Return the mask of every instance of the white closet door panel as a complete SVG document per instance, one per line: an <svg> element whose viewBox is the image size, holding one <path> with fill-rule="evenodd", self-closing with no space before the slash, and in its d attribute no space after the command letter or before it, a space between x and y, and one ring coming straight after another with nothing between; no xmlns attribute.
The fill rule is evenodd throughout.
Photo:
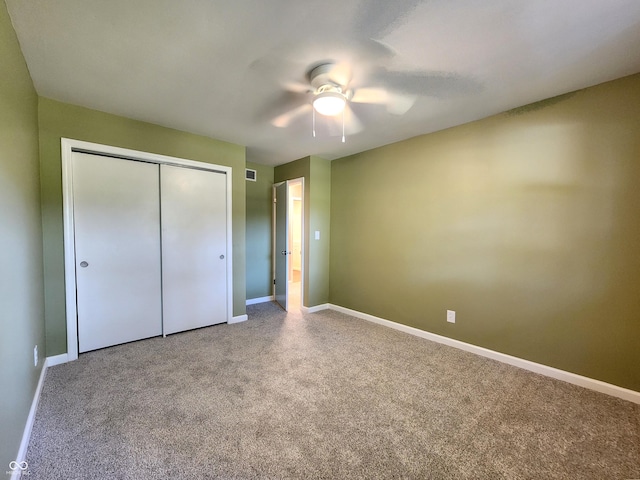
<svg viewBox="0 0 640 480"><path fill-rule="evenodd" d="M226 175L222 173L161 165L162 268L163 310L164 333L168 334L211 325L227 321L226 179Z"/></svg>
<svg viewBox="0 0 640 480"><path fill-rule="evenodd" d="M73 181L79 353L162 334L159 188L159 170L157 165L82 153L73 153Z"/></svg>

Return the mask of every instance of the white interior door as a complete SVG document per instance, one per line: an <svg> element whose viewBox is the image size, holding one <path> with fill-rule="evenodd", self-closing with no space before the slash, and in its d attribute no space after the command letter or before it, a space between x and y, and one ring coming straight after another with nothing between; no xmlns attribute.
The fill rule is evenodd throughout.
<svg viewBox="0 0 640 480"><path fill-rule="evenodd" d="M275 300L286 310L288 310L288 280L289 262L288 223L288 186L286 182L274 186L275 204L275 287Z"/></svg>
<svg viewBox="0 0 640 480"><path fill-rule="evenodd" d="M83 352L162 334L160 245L159 174L157 165L121 159L74 152L72 157L75 240L75 259L77 294L78 349Z"/></svg>
<svg viewBox="0 0 640 480"><path fill-rule="evenodd" d="M163 314L164 330L166 334L227 322L227 262L226 175L222 173L165 165L161 165L162 270Z"/></svg>

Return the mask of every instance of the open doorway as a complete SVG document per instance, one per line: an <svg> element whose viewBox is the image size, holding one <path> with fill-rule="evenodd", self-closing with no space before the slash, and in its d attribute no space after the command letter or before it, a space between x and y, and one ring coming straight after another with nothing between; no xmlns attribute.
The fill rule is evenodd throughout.
<svg viewBox="0 0 640 480"><path fill-rule="evenodd" d="M290 181L288 187L288 196L289 226L288 230L289 248L290 253L289 258L288 280L289 284L288 293L288 303L289 309L300 309L302 305L302 222L303 215L302 204L302 179Z"/></svg>
<svg viewBox="0 0 640 480"><path fill-rule="evenodd" d="M304 227L304 182L302 178L284 182L274 185L274 275L274 298L287 311L300 310L303 305L304 259Z"/></svg>

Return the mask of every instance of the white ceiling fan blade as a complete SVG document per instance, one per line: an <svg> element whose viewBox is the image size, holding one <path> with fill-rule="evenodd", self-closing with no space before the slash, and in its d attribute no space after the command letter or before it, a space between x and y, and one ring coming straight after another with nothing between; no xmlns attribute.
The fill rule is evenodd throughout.
<svg viewBox="0 0 640 480"><path fill-rule="evenodd" d="M312 91L311 85L305 83L299 82L287 82L282 84L282 87L287 91L294 93L308 93Z"/></svg>
<svg viewBox="0 0 640 480"><path fill-rule="evenodd" d="M295 119L306 112L311 111L311 104L306 103L296 108L278 116L271 120L271 124L277 127L281 128L285 128Z"/></svg>
<svg viewBox="0 0 640 480"><path fill-rule="evenodd" d="M393 93L381 88L362 88L356 90L351 101L355 103L365 103L386 105L388 112L397 115L401 115L407 112L412 107L415 102L417 97L413 95L406 95L393 92Z"/></svg>
<svg viewBox="0 0 640 480"><path fill-rule="evenodd" d="M346 62L342 62L333 66L329 74L329 79L346 90L352 79L352 73L351 68Z"/></svg>
<svg viewBox="0 0 640 480"><path fill-rule="evenodd" d="M364 127L360 120L348 103L344 110L344 132L346 136L354 135L364 130ZM316 122L322 122L322 126L319 128L326 128L329 136L341 136L343 133L343 116L342 113L331 117L323 117L319 120L317 116Z"/></svg>
<svg viewBox="0 0 640 480"><path fill-rule="evenodd" d="M383 85L391 91L409 95L428 96L439 98L472 94L482 91L483 87L482 83L472 77L461 75L454 72L424 71L395 71L380 67L374 69L371 74L372 81Z"/></svg>
<svg viewBox="0 0 640 480"><path fill-rule="evenodd" d="M393 93L389 95L389 101L387 104L387 111L392 114L397 115L402 115L406 113L414 104L417 98L416 96L412 95L406 95Z"/></svg>
<svg viewBox="0 0 640 480"><path fill-rule="evenodd" d="M344 113L345 129L347 134L352 135L356 134L364 130L364 126L363 125L351 107L347 104L345 107Z"/></svg>
<svg viewBox="0 0 640 480"><path fill-rule="evenodd" d="M351 99L352 102L357 103L388 104L390 100L390 96L388 92L381 88L360 88L355 91L353 96Z"/></svg>

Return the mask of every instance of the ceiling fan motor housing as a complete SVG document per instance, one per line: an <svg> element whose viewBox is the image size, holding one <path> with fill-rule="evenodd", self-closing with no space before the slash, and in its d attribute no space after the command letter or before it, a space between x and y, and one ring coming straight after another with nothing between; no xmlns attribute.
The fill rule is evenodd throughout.
<svg viewBox="0 0 640 480"><path fill-rule="evenodd" d="M317 90L322 87L326 85L331 85L337 87L341 87L332 77L331 73L335 68L335 64L329 63L325 64L321 64L317 66L310 70L308 74L309 80L312 86Z"/></svg>
<svg viewBox="0 0 640 480"><path fill-rule="evenodd" d="M308 74L309 80L314 90L314 94L315 98L313 102L315 110L324 115L333 116L342 111L349 98L347 91L343 91L346 85L340 85L335 78L336 65L332 63L325 63L317 66L310 70Z"/></svg>

